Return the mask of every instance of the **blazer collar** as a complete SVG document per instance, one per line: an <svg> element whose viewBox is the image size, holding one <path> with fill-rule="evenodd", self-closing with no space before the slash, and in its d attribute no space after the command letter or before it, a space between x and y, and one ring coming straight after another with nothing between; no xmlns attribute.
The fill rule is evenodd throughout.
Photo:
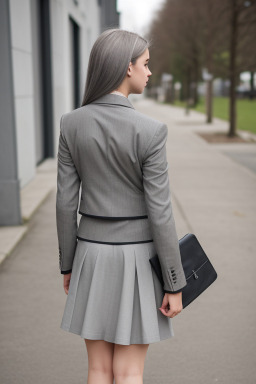
<svg viewBox="0 0 256 384"><path fill-rule="evenodd" d="M115 94L106 94L95 100L90 103L91 104L113 104L122 106L130 108L135 109L129 99L123 96Z"/></svg>

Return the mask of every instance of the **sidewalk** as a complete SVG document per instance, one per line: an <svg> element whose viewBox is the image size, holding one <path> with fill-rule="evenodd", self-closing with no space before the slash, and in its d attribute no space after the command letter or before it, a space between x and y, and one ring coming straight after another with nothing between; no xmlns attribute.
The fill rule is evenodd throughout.
<svg viewBox="0 0 256 384"><path fill-rule="evenodd" d="M23 224L15 226L0 226L0 265L12 252L26 234L28 230L28 223L34 214L45 200L56 185L56 179L57 163L56 159L49 158L37 167L36 174L33 180L26 185L21 191L20 197L21 201L21 213Z"/></svg>
<svg viewBox="0 0 256 384"><path fill-rule="evenodd" d="M165 105L159 105L147 100L136 104L136 109L166 123L169 129L168 142L168 155L171 187L174 204L174 211L179 237L190 231L196 234L218 273L218 280L179 317L174 318L176 339L173 344L167 345L164 356L168 356L170 361L170 372L176 384L191 383L199 384L219 382L224 383L251 384L255 383L256 371L255 363L256 351L256 309L254 305L256 254L255 230L256 226L256 174L247 168L239 164L223 153L221 145L209 144L194 132L209 132L209 125L205 124L203 115L191 111L189 116L184 116L184 110ZM212 130L227 132L228 124L215 118ZM256 156L256 144L241 144L244 151L253 152ZM161 344L151 346L152 359L163 350ZM148 379L150 376L150 365L148 365Z"/></svg>
<svg viewBox="0 0 256 384"><path fill-rule="evenodd" d="M256 375L255 357L256 325L254 301L254 271L256 266L255 249L256 207L256 174L246 166L242 165L225 153L230 147L207 143L194 132L199 131L209 131L209 125L205 124L203 115L191 111L189 116L185 116L183 110L149 100L138 99L132 103L136 109L166 123L169 129L167 148L174 215L179 238L189 231L195 233L217 271L218 277L212 286L178 316L173 319L175 337L160 343L151 344L145 361L144 383L206 384L211 383L254 384ZM53 185L47 198L27 223L27 234L0 267L1 319L0 382L9 384L49 383L85 383L87 368L86 350L82 339L59 329L66 297L62 287L62 277L59 273L57 237L55 223L55 199L56 189ZM256 144L241 144L244 152L256 153ZM227 123L214 120L214 130L227 129ZM52 182L57 176L51 171Z"/></svg>

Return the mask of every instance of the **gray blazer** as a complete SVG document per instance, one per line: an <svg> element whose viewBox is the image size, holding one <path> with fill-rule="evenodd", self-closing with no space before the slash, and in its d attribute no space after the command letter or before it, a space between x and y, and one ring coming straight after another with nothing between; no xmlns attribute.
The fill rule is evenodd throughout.
<svg viewBox="0 0 256 384"><path fill-rule="evenodd" d="M172 292L180 290L186 285L186 281L181 261L179 246L172 210L168 174L168 165L166 157L166 143L168 130L166 125L135 110L128 98L114 94L107 94L87 105L65 114L61 117L58 154L58 164L56 206L56 219L59 249L59 267L62 275L71 271L77 243L78 226L77 221L77 210L81 214L90 217L108 218L113 220L118 219L139 219L148 218L155 247L162 269L165 291ZM80 185L81 187L81 198L79 202Z"/></svg>

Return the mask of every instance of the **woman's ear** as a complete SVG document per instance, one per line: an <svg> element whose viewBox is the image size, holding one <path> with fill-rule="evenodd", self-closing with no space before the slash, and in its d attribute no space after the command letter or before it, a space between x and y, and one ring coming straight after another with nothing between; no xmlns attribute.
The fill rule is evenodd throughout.
<svg viewBox="0 0 256 384"><path fill-rule="evenodd" d="M129 65L127 72L127 74L130 78L131 77L132 71L132 62L130 62Z"/></svg>

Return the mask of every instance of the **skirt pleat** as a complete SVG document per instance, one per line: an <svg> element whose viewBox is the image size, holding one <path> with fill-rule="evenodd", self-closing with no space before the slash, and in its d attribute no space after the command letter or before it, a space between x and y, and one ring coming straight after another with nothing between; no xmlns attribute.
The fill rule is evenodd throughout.
<svg viewBox="0 0 256 384"><path fill-rule="evenodd" d="M156 254L153 242L137 244L117 245L101 244L78 240L72 271L69 289L61 325L62 329L81 336L83 338L95 340L103 340L123 345L152 343L173 337L174 335L171 319L163 315L158 308L161 306L164 293L160 283L148 260Z"/></svg>

